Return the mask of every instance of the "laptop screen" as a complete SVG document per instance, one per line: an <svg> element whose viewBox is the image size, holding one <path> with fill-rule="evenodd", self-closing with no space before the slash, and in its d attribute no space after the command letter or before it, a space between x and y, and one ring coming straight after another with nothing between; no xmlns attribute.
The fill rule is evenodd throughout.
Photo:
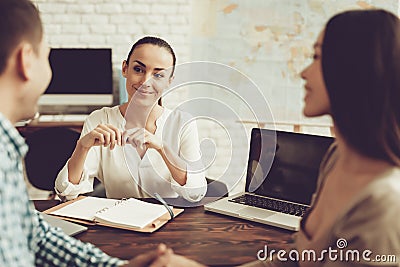
<svg viewBox="0 0 400 267"><path fill-rule="evenodd" d="M262 129L253 129L251 137L249 157L246 181L246 192L252 192L260 195L303 204L310 205L312 194L315 192L319 169L319 166L324 155L334 139L330 137L312 135Z"/></svg>

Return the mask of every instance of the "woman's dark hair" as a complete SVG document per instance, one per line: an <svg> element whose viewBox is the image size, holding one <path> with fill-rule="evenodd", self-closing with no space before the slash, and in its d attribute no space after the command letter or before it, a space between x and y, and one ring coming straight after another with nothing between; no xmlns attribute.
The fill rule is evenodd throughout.
<svg viewBox="0 0 400 267"><path fill-rule="evenodd" d="M326 25L322 49L322 66L324 78L330 100L332 116L336 126L346 142L358 152L369 157L382 160L400 166L400 30L400 22L396 16L384 10L374 9L370 10L356 10L343 12L330 19Z"/></svg>
<svg viewBox="0 0 400 267"><path fill-rule="evenodd" d="M173 76L175 68L176 62L176 57L174 52L171 46L164 40L160 38L152 36L147 36L140 39L134 43L128 55L126 61L128 65L131 56L136 47L145 44L151 44L160 47L165 48L171 55L173 59L173 64L172 68L171 77Z"/></svg>
<svg viewBox="0 0 400 267"><path fill-rule="evenodd" d="M171 54L173 61L172 71L170 77L172 77L174 73L176 62L176 56L171 46L164 40L160 38L152 36L147 36L142 38L135 42L131 48L130 53L129 51L126 61L127 66L128 64L131 56L136 47L137 47L144 44L151 44L160 47L164 48ZM158 101L158 105L162 105L162 100L161 97Z"/></svg>
<svg viewBox="0 0 400 267"><path fill-rule="evenodd" d="M42 25L38 10L30 0L1 0L0 3L0 74L5 70L7 61L13 50L18 44L20 42L24 40L30 43L37 54L41 43L43 34Z"/></svg>

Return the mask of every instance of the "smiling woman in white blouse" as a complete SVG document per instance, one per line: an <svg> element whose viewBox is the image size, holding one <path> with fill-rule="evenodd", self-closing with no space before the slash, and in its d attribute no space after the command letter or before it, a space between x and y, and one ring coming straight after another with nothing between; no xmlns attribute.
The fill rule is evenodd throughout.
<svg viewBox="0 0 400 267"><path fill-rule="evenodd" d="M173 49L166 41L156 37L144 37L136 42L132 47L127 58L122 65L122 73L126 80L126 88L128 95L128 102L116 107L105 107L90 114L86 120L79 140L71 157L58 175L55 184L55 189L60 197L66 199L74 199L80 194L93 191L94 178L97 177L105 187L107 198L148 197L158 193L163 197L182 197L187 200L193 202L201 200L205 196L207 185L201 162L200 148L196 123L187 113L177 110L169 110L161 105L161 96L163 92L170 84L173 78L176 59Z"/></svg>

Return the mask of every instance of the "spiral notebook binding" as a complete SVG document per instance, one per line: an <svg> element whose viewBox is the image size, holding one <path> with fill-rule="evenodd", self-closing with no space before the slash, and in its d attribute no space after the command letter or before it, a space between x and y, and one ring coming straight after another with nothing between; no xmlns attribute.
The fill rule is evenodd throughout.
<svg viewBox="0 0 400 267"><path fill-rule="evenodd" d="M126 198L122 198L122 199L115 202L114 205L113 205L109 207L105 207L100 210L99 210L95 213L98 214L102 213L111 208L121 204L122 203L123 203L127 200L129 199Z"/></svg>

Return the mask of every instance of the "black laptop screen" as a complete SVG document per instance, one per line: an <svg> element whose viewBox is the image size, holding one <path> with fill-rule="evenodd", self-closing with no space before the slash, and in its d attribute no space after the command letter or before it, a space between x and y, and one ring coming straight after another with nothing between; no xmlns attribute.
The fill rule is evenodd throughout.
<svg viewBox="0 0 400 267"><path fill-rule="evenodd" d="M329 137L311 135L262 129L253 129L251 137L249 158L246 182L246 192L253 192L259 195L266 196L309 205L313 194L316 188L316 184L321 161L328 148L333 143L333 138Z"/></svg>

